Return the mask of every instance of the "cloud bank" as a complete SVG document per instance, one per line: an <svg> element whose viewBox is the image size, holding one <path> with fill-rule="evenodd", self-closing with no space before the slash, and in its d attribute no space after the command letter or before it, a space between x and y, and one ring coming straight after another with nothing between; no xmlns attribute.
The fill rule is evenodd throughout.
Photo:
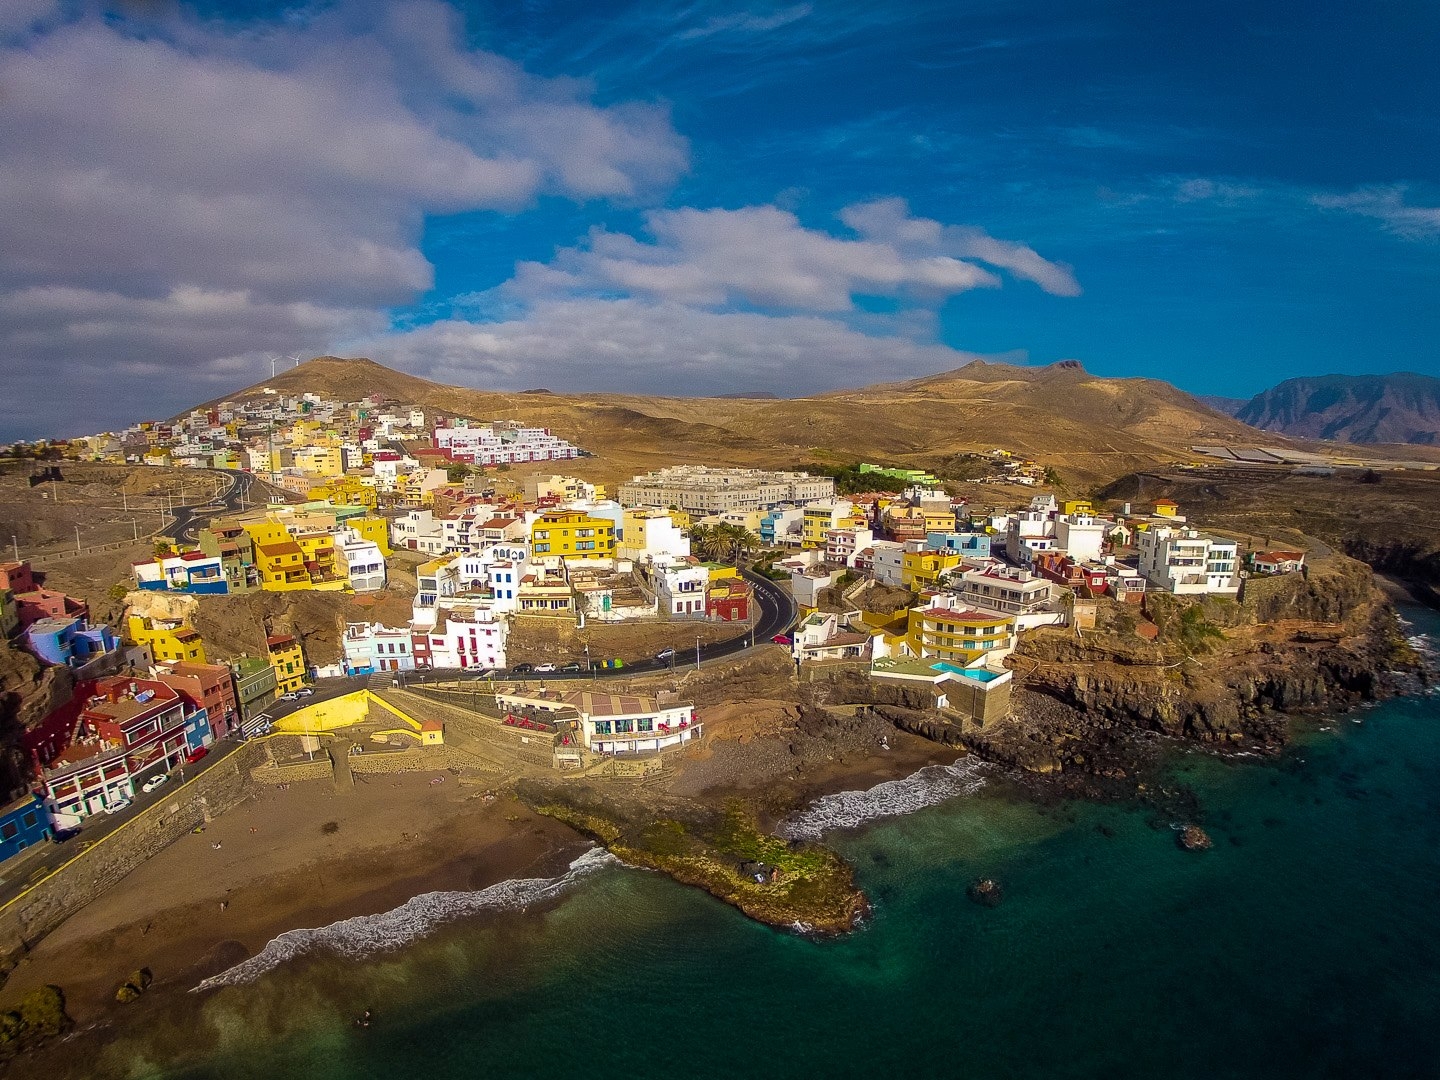
<svg viewBox="0 0 1440 1080"><path fill-rule="evenodd" d="M469 48L453 10L432 0L415 0L366 12L330 11L305 24L235 28L183 20L143 26L88 19L56 24L53 6L30 4L0 25L0 204L0 347L9 359L12 392L0 407L0 430L53 430L55 406L108 392L107 423L181 404L208 378L231 384L241 361L275 349L321 351L332 342L383 323L383 307L410 302L432 284L432 269L419 247L425 214L481 209L518 211L542 194L577 200L634 199L667 185L688 167L688 147L661 106L640 101L597 106L592 86L575 79L538 79L503 57ZM127 392L109 379L117 369L179 376Z"/></svg>

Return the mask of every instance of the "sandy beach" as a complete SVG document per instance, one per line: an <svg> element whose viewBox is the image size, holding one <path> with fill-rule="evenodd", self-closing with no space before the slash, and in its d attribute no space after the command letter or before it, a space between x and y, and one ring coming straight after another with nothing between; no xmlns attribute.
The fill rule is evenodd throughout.
<svg viewBox="0 0 1440 1080"><path fill-rule="evenodd" d="M125 1010L114 1003L115 990L131 971L148 966L156 981L147 996L188 991L202 979L249 957L282 931L388 910L417 894L435 890L476 890L509 878L554 875L589 845L564 826L534 814L507 794L486 800L484 789L460 784L452 774L436 785L431 774L365 778L353 792L338 794L328 781L313 781L265 792L213 822L203 833L189 834L131 873L114 889L67 920L19 965L4 988L7 1002L46 982L64 988L69 1013L79 1028Z"/></svg>

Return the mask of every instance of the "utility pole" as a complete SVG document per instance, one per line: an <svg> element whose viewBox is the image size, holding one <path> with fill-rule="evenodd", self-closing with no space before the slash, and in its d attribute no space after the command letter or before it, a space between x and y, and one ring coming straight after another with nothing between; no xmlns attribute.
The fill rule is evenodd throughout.
<svg viewBox="0 0 1440 1080"><path fill-rule="evenodd" d="M700 670L700 655L701 647L700 643L701 639L697 633L696 640L696 671Z"/></svg>
<svg viewBox="0 0 1440 1080"><path fill-rule="evenodd" d="M135 542L138 542L138 524L134 518L131 518L132 524L133 538Z"/></svg>
<svg viewBox="0 0 1440 1080"><path fill-rule="evenodd" d="M16 535L12 534L12 545L14 552L15 561L20 562L18 547L18 540Z"/></svg>
<svg viewBox="0 0 1440 1080"><path fill-rule="evenodd" d="M75 527L76 542L77 554L81 553L80 530L78 523Z"/></svg>

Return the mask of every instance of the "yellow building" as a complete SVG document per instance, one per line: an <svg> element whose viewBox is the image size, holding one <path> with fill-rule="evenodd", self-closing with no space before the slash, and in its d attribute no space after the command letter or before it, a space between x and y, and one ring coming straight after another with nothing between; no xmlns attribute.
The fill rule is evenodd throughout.
<svg viewBox="0 0 1440 1080"><path fill-rule="evenodd" d="M708 571L710 583L720 582L729 579L740 579L739 570L734 566L729 566L717 563L708 562L703 564Z"/></svg>
<svg viewBox="0 0 1440 1080"><path fill-rule="evenodd" d="M342 451L337 447L309 445L298 448L294 453L295 466L308 475L329 478L343 477L344 467Z"/></svg>
<svg viewBox="0 0 1440 1080"><path fill-rule="evenodd" d="M346 521L345 525L360 535L362 539L375 543L382 555L389 557L393 552L389 543L389 523L385 518L367 516L352 518Z"/></svg>
<svg viewBox="0 0 1440 1080"><path fill-rule="evenodd" d="M1094 512L1091 501L1087 499L1066 500L1062 505L1062 510L1065 515L1083 514L1093 514Z"/></svg>
<svg viewBox="0 0 1440 1080"><path fill-rule="evenodd" d="M982 656L997 651L1009 651L1015 644L1015 619L1002 613L938 606L909 610L907 642L910 651L917 657L945 660L967 665Z"/></svg>
<svg viewBox="0 0 1440 1080"><path fill-rule="evenodd" d="M155 662L173 660L206 663L203 641L198 633L181 621L158 620L148 617L132 614L127 616L125 639L132 644L148 647Z"/></svg>
<svg viewBox="0 0 1440 1080"><path fill-rule="evenodd" d="M282 694L292 692L304 685L306 673L305 664L301 645L294 637L287 635L278 635L267 638L267 651L271 666L275 673L277 693Z"/></svg>
<svg viewBox="0 0 1440 1080"><path fill-rule="evenodd" d="M922 550L918 552L903 552L902 557L901 581L903 586L917 591L936 588L942 574L961 565L963 555L957 551Z"/></svg>
<svg viewBox="0 0 1440 1080"><path fill-rule="evenodd" d="M256 565L260 572L262 589L269 591L288 591L309 589L311 585L310 575L304 565L304 553L297 543L288 539L278 543L255 543Z"/></svg>
<svg viewBox="0 0 1440 1080"><path fill-rule="evenodd" d="M1155 516L1168 517L1177 517L1180 505L1170 500L1158 500L1154 505L1154 512Z"/></svg>
<svg viewBox="0 0 1440 1080"><path fill-rule="evenodd" d="M591 517L582 511L555 511L539 516L532 528L532 552L536 557L551 556L571 558L614 557L616 544L614 525L609 519Z"/></svg>
<svg viewBox="0 0 1440 1080"><path fill-rule="evenodd" d="M312 489L312 497L326 500L334 504L341 505L361 506L371 511L377 507L377 494L373 482L367 484L361 477L354 475L346 475L331 479L318 489Z"/></svg>

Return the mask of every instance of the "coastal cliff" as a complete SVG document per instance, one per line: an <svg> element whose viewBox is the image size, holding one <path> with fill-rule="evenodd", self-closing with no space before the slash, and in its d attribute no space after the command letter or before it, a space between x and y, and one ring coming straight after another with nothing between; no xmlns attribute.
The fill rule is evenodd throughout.
<svg viewBox="0 0 1440 1080"><path fill-rule="evenodd" d="M1390 604L1365 566L1335 555L1304 574L1249 580L1243 601L1153 595L1146 598L1146 622L1116 604L1103 609L1095 630L1043 629L1023 636L1009 664L1017 675L1010 717L993 728L966 734L965 744L980 755L1038 772L1077 770L1115 777L1132 769L1138 735L1155 734L1232 747L1273 748L1287 741L1287 716L1341 710L1397 692L1397 672L1419 669ZM1139 625L1149 625L1153 640L1136 634Z"/></svg>

